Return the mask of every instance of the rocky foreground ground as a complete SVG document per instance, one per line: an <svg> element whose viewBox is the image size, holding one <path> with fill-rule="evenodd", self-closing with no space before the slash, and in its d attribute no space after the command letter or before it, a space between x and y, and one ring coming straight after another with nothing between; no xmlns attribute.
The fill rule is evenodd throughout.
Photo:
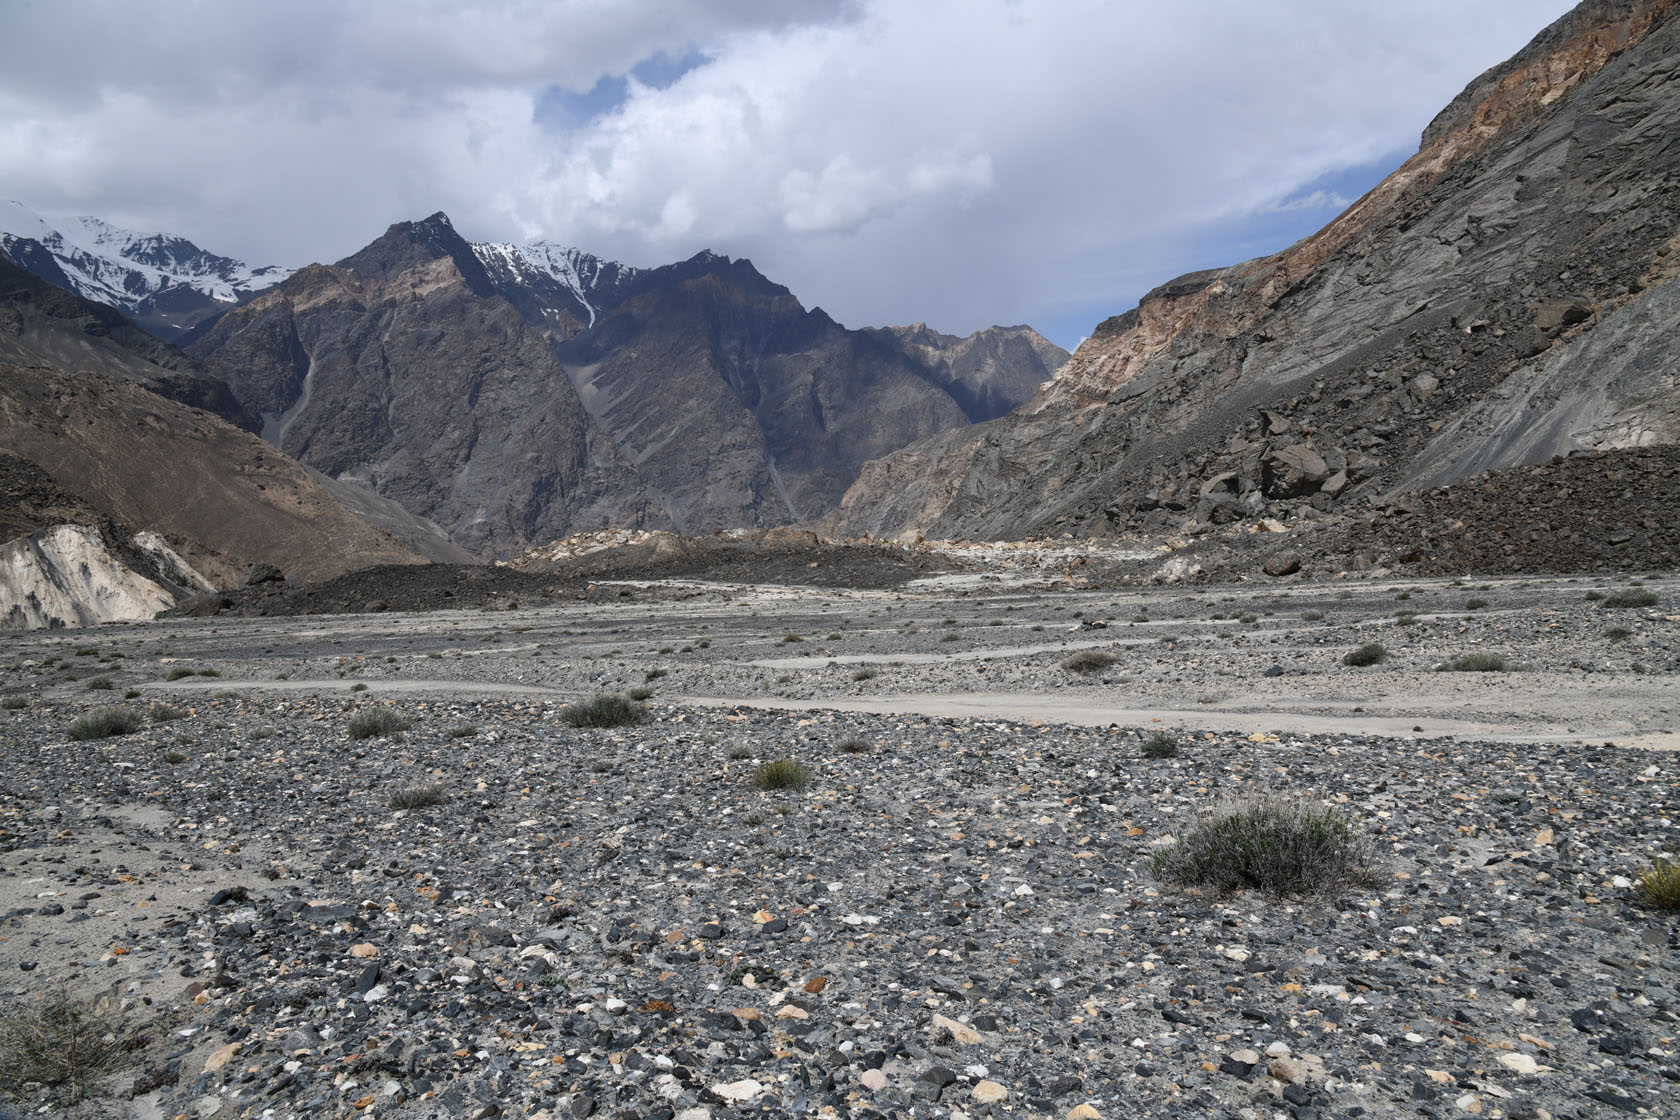
<svg viewBox="0 0 1680 1120"><path fill-rule="evenodd" d="M1672 734L1680 663L1670 581L1323 586L1276 592L1055 593L946 576L921 589L849 593L665 587L663 596L485 615L188 620L9 638L0 655L0 694L25 698L0 714L0 995L12 1010L58 990L92 999L126 1044L97 1098L71 1107L13 1083L19 1113L85 1116L689 1117L772 1116L1590 1116L1667 1113L1680 1074L1676 916L1649 908L1633 887L1637 871L1678 850L1675 754L1613 745ZM1215 806L1253 797L1313 800L1353 814L1382 857L1379 877L1311 896L1203 893L1156 879L1150 858ZM603 731L570 727L564 707L593 690L654 689L648 723ZM912 710L934 693L1064 706L1069 720L940 717ZM81 742L67 734L75 717L109 705L141 715L135 732ZM1527 664L1518 672L1432 673L1441 657L1496 649ZM758 766L792 757L811 771L804 790L757 789ZM388 709L409 724L400 737L351 738L353 718ZM1430 718L1450 709L1458 730L1371 735L1369 727ZM1391 657L1366 669L1341 665L1342 654L1375 637ZM1117 661L1087 676L1061 667L1071 654L1095 649ZM1177 758L1147 759L1142 744L1160 726L1181 743ZM1655 606L1605 610L1604 595L1652 588ZM1089 713L1131 704L1172 714L1103 722ZM399 794L436 786L436 803L397 809Z"/></svg>

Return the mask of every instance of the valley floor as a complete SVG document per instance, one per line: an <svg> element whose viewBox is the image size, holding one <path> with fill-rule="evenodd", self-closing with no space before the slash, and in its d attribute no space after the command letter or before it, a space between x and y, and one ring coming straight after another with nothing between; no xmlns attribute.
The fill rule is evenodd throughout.
<svg viewBox="0 0 1680 1120"><path fill-rule="evenodd" d="M686 583L602 585L593 601L504 611L177 620L6 636L0 643L0 693L24 702L0 713L0 998L10 1008L59 990L94 998L135 1037L101 1099L47 1113L90 1116L738 1116L1580 1116L1661 1111L1679 1071L1675 917L1646 907L1631 880L1657 856L1679 851L1680 580L1590 577L1056 590L1033 572L946 573L885 590L805 589ZM1316 897L1209 896L1155 879L1149 858L1214 806L1256 795L1325 799L1355 814L1384 857L1381 878ZM611 730L573 729L560 715L570 701L649 688L650 722ZM138 731L87 742L68 737L75 717L112 705L141 716ZM755 789L758 765L796 757L813 775L804 791ZM352 717L382 707L409 721L401 738L349 738ZM1435 672L1469 652L1504 656L1506 671ZM1177 758L1144 758L1142 742L1164 729L1180 740ZM396 811L393 794L436 784L437 804ZM1606 595L1645 590L1655 605L1606 609ZM1374 641L1387 657L1356 669L1342 655ZM1084 675L1062 665L1080 652L1114 658Z"/></svg>

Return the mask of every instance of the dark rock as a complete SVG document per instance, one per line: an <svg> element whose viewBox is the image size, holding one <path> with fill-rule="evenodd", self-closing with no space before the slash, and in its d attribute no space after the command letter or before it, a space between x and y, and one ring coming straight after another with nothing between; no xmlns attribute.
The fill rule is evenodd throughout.
<svg viewBox="0 0 1680 1120"><path fill-rule="evenodd" d="M1267 574L1276 577L1286 576L1300 571L1304 561L1300 553L1293 550L1284 550L1274 554L1266 560L1262 570Z"/></svg>

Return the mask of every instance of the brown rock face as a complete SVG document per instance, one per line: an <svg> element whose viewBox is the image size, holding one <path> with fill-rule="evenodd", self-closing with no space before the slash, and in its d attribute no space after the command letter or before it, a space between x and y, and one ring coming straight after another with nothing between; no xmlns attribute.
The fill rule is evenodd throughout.
<svg viewBox="0 0 1680 1120"><path fill-rule="evenodd" d="M1179 526L1195 517L1200 484L1225 472L1262 481L1259 513L1280 518L1364 500L1396 487L1420 487L1573 450L1680 442L1680 396L1671 374L1680 355L1680 198L1671 186L1680 169L1680 83L1672 80L1680 39L1675 0L1593 0L1556 22L1509 62L1481 76L1429 127L1419 153L1317 234L1271 257L1180 278L1153 291L1135 309L1101 323L1046 390L1005 418L919 443L865 468L825 527L842 534L921 530L932 536L1005 537ZM1323 474L1288 461L1296 445L1323 461Z"/></svg>
<svg viewBox="0 0 1680 1120"><path fill-rule="evenodd" d="M295 578L318 579L377 564L419 562L422 557L354 517L307 471L253 435L235 428L211 414L164 399L129 381L96 374L0 365L0 445L37 467L55 486L125 527L158 531L191 566L219 584L230 585L254 562L275 562Z"/></svg>

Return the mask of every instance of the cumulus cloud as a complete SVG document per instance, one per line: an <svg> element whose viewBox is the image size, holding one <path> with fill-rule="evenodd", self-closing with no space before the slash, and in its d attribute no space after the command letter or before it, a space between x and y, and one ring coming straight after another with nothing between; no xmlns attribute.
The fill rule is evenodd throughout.
<svg viewBox="0 0 1680 1120"><path fill-rule="evenodd" d="M507 0L466 5L430 0L300 0L289 5L67 0L0 5L0 192L48 213L90 212L127 225L181 231L215 251L286 265L347 255L393 222L445 209L469 238L546 238L646 266L709 249L752 258L764 272L849 324L925 320L961 332L996 322L1041 322L1069 342L1173 272L1220 262L1216 229L1291 240L1326 218L1411 149L1428 118L1480 71L1506 57L1568 6L1563 0L1415 0L1405 5L1349 5L1310 0L1135 6L1092 0Z"/></svg>

